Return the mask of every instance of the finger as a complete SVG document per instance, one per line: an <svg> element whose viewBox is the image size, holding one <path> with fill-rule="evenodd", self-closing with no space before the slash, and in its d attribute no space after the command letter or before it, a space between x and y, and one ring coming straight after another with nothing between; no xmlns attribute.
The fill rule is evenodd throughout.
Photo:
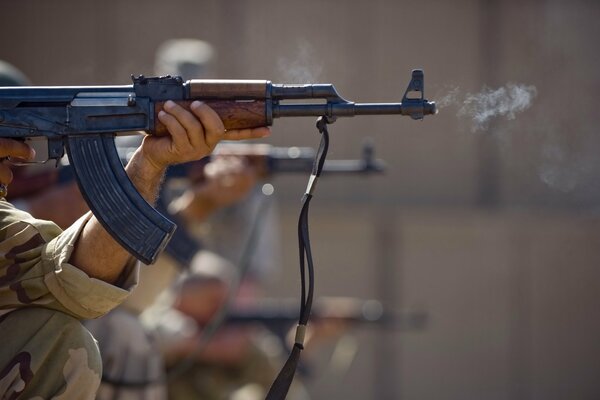
<svg viewBox="0 0 600 400"><path fill-rule="evenodd" d="M208 145L210 149L214 149L216 145L223 137L225 133L225 128L221 119L217 113L210 107L204 103L195 100L190 107L193 113L198 117L204 128L205 135L204 135L206 144Z"/></svg>
<svg viewBox="0 0 600 400"><path fill-rule="evenodd" d="M234 130L228 130L224 136L223 140L242 140L264 138L270 136L270 128L266 127L261 127L259 128L248 129Z"/></svg>
<svg viewBox="0 0 600 400"><path fill-rule="evenodd" d="M20 158L26 160L32 160L35 156L35 150L25 143L20 141L4 138L0 138L0 158L7 157L11 157Z"/></svg>
<svg viewBox="0 0 600 400"><path fill-rule="evenodd" d="M199 146L203 145L204 139L204 128L203 126L194 115L173 101L167 101L164 106L165 111L176 118L180 124L184 127L190 143L192 147L196 148Z"/></svg>
<svg viewBox="0 0 600 400"><path fill-rule="evenodd" d="M164 111L160 111L158 115L159 120L166 126L171 136L174 147L180 149L187 149L191 148L191 144L189 138L185 129L176 118L172 115Z"/></svg>
<svg viewBox="0 0 600 400"><path fill-rule="evenodd" d="M3 163L0 163L0 184L8 185L8 184L12 182L13 176L13 174L11 170L8 166Z"/></svg>

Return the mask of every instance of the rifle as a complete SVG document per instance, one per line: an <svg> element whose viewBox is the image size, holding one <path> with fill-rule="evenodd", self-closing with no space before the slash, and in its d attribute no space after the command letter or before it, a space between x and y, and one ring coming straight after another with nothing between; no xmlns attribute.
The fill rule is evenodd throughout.
<svg viewBox="0 0 600 400"><path fill-rule="evenodd" d="M316 152L312 147L276 147L266 144L250 144L238 143L234 144L220 143L212 154L219 155L225 155L242 156L248 159L250 164L256 168L260 177L265 178L275 173L309 173L312 169ZM385 162L374 157L374 145L370 142L364 142L360 158L354 159L346 159L326 160L323 169L323 174L361 174L382 173L385 169Z"/></svg>
<svg viewBox="0 0 600 400"><path fill-rule="evenodd" d="M353 103L342 98L332 84L311 84L301 85L275 84L265 80L189 80L184 82L181 77L132 77L134 84L117 86L19 87L0 88L0 137L24 140L39 137L47 139L48 159L59 160L67 153L83 196L95 216L116 241L142 262L152 264L173 234L176 226L145 201L127 177L114 143L115 135L133 131L142 131L155 135L167 135L166 127L156 117L168 99L188 108L195 99L203 101L213 108L221 118L226 129L251 128L272 125L274 118L301 116L326 116L331 121L338 117L361 115L401 114L418 120L437 111L434 103L423 98L424 76L422 70L415 70L401 103Z"/></svg>
<svg viewBox="0 0 600 400"><path fill-rule="evenodd" d="M384 311L382 304L376 300L366 300L344 297L322 297L315 300L311 315L312 321L326 320L343 322L352 325L375 325L392 328L398 328L404 331L413 330L423 330L427 325L428 315L423 312L412 312L393 315ZM260 323L276 333L286 332L298 321L298 305L296 299L262 299L253 305L235 307L228 312L224 322L230 324L253 324Z"/></svg>

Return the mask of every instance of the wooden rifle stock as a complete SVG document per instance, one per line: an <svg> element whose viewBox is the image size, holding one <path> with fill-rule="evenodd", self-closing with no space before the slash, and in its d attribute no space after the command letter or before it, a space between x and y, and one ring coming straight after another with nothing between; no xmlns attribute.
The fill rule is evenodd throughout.
<svg viewBox="0 0 600 400"><path fill-rule="evenodd" d="M223 121L225 129L242 129L266 126L271 124L267 117L267 90L269 82L265 80L199 80L188 80L189 94L189 100L175 101L189 111L192 101L199 100L205 102L218 114ZM166 127L158 120L157 115L163 107L164 102L155 102L155 118L156 124L154 134L161 135L167 134Z"/></svg>
<svg viewBox="0 0 600 400"><path fill-rule="evenodd" d="M262 100L207 100L203 102L210 106L221 118L226 130L237 129L255 128L269 125L267 120L266 111L266 102ZM156 102L154 108L155 130L150 133L162 136L169 134L166 128L158 119L158 114L163 108L164 102ZM187 100L183 101L177 101L175 102L189 111L192 100Z"/></svg>

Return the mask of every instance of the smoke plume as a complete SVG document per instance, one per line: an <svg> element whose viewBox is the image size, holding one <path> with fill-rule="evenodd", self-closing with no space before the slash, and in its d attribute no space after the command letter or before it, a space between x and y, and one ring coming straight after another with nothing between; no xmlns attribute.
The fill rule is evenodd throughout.
<svg viewBox="0 0 600 400"><path fill-rule="evenodd" d="M322 71L322 67L315 53L314 47L307 40L299 40L296 47L295 55L290 58L286 58L282 57L277 60L277 65L283 81L300 84L313 83L317 81Z"/></svg>
<svg viewBox="0 0 600 400"><path fill-rule="evenodd" d="M460 97L460 89L456 85L451 87L446 87L444 91L447 93L443 94L439 93L434 97L436 104L437 109L440 110L449 106L460 102L459 95Z"/></svg>
<svg viewBox="0 0 600 400"><path fill-rule="evenodd" d="M537 89L533 85L516 84L510 83L502 87L495 89L484 87L479 93L467 93L464 97L458 87L447 87L444 94L436 97L436 104L439 109L454 105L458 106L457 116L461 118L467 118L471 123L471 129L473 132L486 130L493 119L502 117L508 120L514 120L517 114L529 108L537 94Z"/></svg>
<svg viewBox="0 0 600 400"><path fill-rule="evenodd" d="M509 120L515 119L516 114L528 109L537 93L536 87L519 84L509 84L497 89L485 88L478 93L474 94L468 93L465 98L461 107L458 112L457 116L470 118L473 124L472 131L485 130L492 119L498 117L504 117Z"/></svg>

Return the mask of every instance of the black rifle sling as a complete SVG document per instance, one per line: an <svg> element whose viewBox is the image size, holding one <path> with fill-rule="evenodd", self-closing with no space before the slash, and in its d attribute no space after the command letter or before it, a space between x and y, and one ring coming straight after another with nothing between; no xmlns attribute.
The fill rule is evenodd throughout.
<svg viewBox="0 0 600 400"><path fill-rule="evenodd" d="M299 363L301 352L304 348L304 338L312 307L314 292L314 268L310 243L308 221L309 207L318 179L322 172L329 145L329 134L326 125L335 121L326 117L320 117L317 121L317 127L321 136L320 146L314 162L313 169L306 191L302 199L302 207L299 218L298 226L299 253L301 281L301 302L300 315L292 350L288 359L273 383L267 395L265 400L283 400L287 395ZM308 288L305 282L308 274Z"/></svg>
<svg viewBox="0 0 600 400"><path fill-rule="evenodd" d="M154 262L175 231L176 225L170 221L152 207L138 192L126 174L115 146L113 134L95 134L93 135L69 136L66 147L70 163L74 171L81 193L95 216L116 241L138 259L148 265Z"/></svg>

